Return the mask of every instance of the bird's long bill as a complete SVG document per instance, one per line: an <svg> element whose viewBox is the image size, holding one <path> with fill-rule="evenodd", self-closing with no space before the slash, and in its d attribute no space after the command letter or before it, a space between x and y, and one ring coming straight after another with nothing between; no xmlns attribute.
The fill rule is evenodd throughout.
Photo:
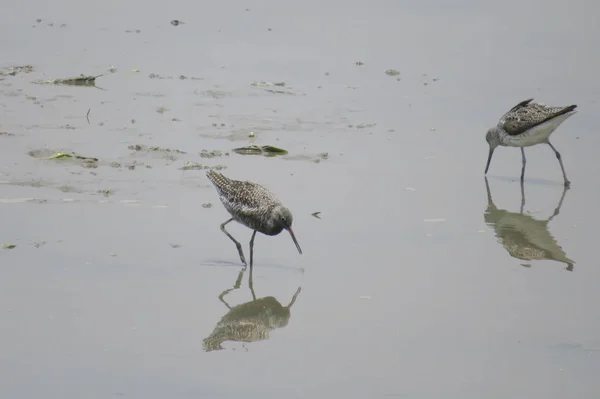
<svg viewBox="0 0 600 399"><path fill-rule="evenodd" d="M287 228L300 254L302 254L302 251L293 232L291 228Z"/></svg>
<svg viewBox="0 0 600 399"><path fill-rule="evenodd" d="M490 147L487 163L486 165L485 174L487 174L491 161L494 150L494 148Z"/></svg>

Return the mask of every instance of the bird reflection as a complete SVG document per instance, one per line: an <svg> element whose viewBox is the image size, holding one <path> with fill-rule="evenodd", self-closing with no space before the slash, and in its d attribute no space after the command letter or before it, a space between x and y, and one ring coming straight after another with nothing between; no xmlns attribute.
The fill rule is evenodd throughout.
<svg viewBox="0 0 600 399"><path fill-rule="evenodd" d="M493 201L487 178L485 179L488 201L488 205L484 215L485 222L494 229L497 238L511 256L523 260L552 260L567 264L566 270L573 271L574 261L568 258L566 254L551 234L548 228L548 224L559 212L566 194L567 188L563 189L562 195L556 208L552 215L547 220L538 220L529 215L523 214L525 203L525 196L523 184L521 182L521 205L519 213L497 208Z"/></svg>
<svg viewBox="0 0 600 399"><path fill-rule="evenodd" d="M291 315L290 310L301 290L300 286L287 306L283 306L272 296L257 299L253 288L253 268L250 267L248 284L253 300L248 302L232 307L225 301L225 296L232 291L240 288L246 268L241 270L233 287L224 291L219 295L219 299L229 310L227 314L221 318L211 334L203 340L203 348L206 352L225 349L220 345L225 341L246 342L253 342L268 339L272 330L287 326Z"/></svg>

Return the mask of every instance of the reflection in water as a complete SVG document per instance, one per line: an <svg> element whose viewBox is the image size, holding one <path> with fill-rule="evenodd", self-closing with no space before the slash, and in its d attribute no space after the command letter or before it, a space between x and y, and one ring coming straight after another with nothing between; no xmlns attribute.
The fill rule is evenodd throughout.
<svg viewBox="0 0 600 399"><path fill-rule="evenodd" d="M211 334L203 340L203 348L206 352L224 349L221 345L224 341L251 342L268 339L272 329L286 327L290 318L290 310L301 290L300 286L288 305L284 307L272 296L257 299L254 291L252 273L254 268L250 267L248 284L252 295L252 301L232 307L223 298L230 292L239 288L246 268L241 270L233 287L224 291L219 295L219 299L230 311L223 316Z"/></svg>
<svg viewBox="0 0 600 399"><path fill-rule="evenodd" d="M511 256L523 260L553 260L567 264L566 270L572 271L575 262L568 258L549 231L548 224L559 212L566 194L567 188L564 189L558 204L553 214L547 220L538 220L529 215L523 214L525 202L524 186L521 181L521 207L519 213L498 209L493 202L487 178L485 179L488 201L488 206L484 214L484 219L487 225L493 227L497 238Z"/></svg>

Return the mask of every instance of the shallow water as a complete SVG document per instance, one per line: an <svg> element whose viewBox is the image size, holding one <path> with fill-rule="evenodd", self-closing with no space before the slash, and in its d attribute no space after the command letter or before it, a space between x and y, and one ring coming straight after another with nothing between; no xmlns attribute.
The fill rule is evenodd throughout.
<svg viewBox="0 0 600 399"><path fill-rule="evenodd" d="M390 397L425 398L594 398L600 394L600 320L597 315L599 269L593 246L599 223L596 149L600 143L594 123L599 111L598 5L590 2L381 2L251 2L155 4L109 1L99 3L59 2L5 2L0 13L1 68L30 63L33 72L0 77L0 131L11 135L0 135L0 241L17 247L0 251L0 396L16 398L199 398L380 398ZM226 176L265 184L293 211L295 232L304 253L300 256L288 234L256 237L252 288L256 298L274 297L235 309L253 299L248 270L242 275L236 248L218 228L229 217L202 170L180 170L189 161L222 167ZM520 150L498 148L488 176L491 207L483 174L488 151L484 133L508 108L529 97L552 105L578 104L579 113L564 123L552 137L572 182L555 217L563 192L561 170L550 148L530 147L521 213ZM207 351L203 344L224 317L248 328L262 308L256 342L222 342L222 350ZM65 78L80 74L98 75L97 88L32 84L34 80ZM27 153L67 151L100 159L93 169L76 160L38 160ZM285 147L288 157L268 157L233 154L232 149L251 144ZM137 144L183 150L186 154L129 150ZM232 223L228 230L246 246L252 232ZM230 154L204 159L198 152L219 150ZM286 82L285 86L254 87L257 81ZM301 290L287 315L285 309L300 286ZM573 261L572 271L559 257ZM172 18L186 22L173 27Z"/></svg>

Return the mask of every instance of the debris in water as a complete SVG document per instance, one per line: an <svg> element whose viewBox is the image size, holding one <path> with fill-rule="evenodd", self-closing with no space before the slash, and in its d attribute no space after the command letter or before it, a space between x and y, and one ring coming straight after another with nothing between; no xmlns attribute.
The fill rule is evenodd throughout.
<svg viewBox="0 0 600 399"><path fill-rule="evenodd" d="M182 167L178 169L183 170L200 170L204 169L203 165L189 161Z"/></svg>
<svg viewBox="0 0 600 399"><path fill-rule="evenodd" d="M14 66L0 69L0 76L15 76L19 73L28 73L33 72L33 66L29 65L17 65L19 66Z"/></svg>
<svg viewBox="0 0 600 399"><path fill-rule="evenodd" d="M328 158L328 153L322 153L318 154L302 154L290 155L286 156L286 159L291 160L306 160L311 161L315 163L320 163L321 160L327 160Z"/></svg>
<svg viewBox="0 0 600 399"><path fill-rule="evenodd" d="M39 150L31 150L27 154L37 159L44 160L72 159L80 162L82 167L91 168L97 168L98 158L90 157L79 155L73 152L55 151L48 149L43 149Z"/></svg>
<svg viewBox="0 0 600 399"><path fill-rule="evenodd" d="M5 243L0 245L0 249L13 249L17 246L15 244Z"/></svg>
<svg viewBox="0 0 600 399"><path fill-rule="evenodd" d="M250 138L254 138L255 137L255 133L254 132L250 132L249 135Z"/></svg>
<svg viewBox="0 0 600 399"><path fill-rule="evenodd" d="M217 150L209 151L205 149L201 149L203 150L199 153L200 157L205 158L222 157L224 154L222 151ZM224 153L226 154L224 155L228 155L228 153Z"/></svg>
<svg viewBox="0 0 600 399"><path fill-rule="evenodd" d="M269 157L280 155L285 155L289 152L280 148L268 145L262 146L253 145L249 145L249 146L233 149L233 151L239 154L244 155L263 155Z"/></svg>
<svg viewBox="0 0 600 399"><path fill-rule="evenodd" d="M88 109L87 113L86 114L86 118L89 125L90 123L89 116L91 109L92 108Z"/></svg>
<svg viewBox="0 0 600 399"><path fill-rule="evenodd" d="M374 127L378 124L374 123L363 123L356 125L357 130L358 129L361 129Z"/></svg>
<svg viewBox="0 0 600 399"><path fill-rule="evenodd" d="M359 61L358 61L354 63L358 66L362 66L365 64L363 62Z"/></svg>
<svg viewBox="0 0 600 399"><path fill-rule="evenodd" d="M181 25L179 24L184 24L184 22L179 20L174 19L176 20L170 20L171 25L176 26Z"/></svg>
<svg viewBox="0 0 600 399"><path fill-rule="evenodd" d="M87 160L98 161L98 158L89 157L78 155L74 153L68 154L70 153L59 152L57 152L45 159L51 159L70 158L74 158L83 160Z"/></svg>
<svg viewBox="0 0 600 399"><path fill-rule="evenodd" d="M319 219L321 219L319 215L321 212L319 211L317 212L313 212L311 215L316 218Z"/></svg>
<svg viewBox="0 0 600 399"><path fill-rule="evenodd" d="M172 248L179 248L182 247L178 244L172 244L174 243L170 244Z"/></svg>
<svg viewBox="0 0 600 399"><path fill-rule="evenodd" d="M212 166L204 165L190 161L189 161L182 167L178 169L181 170L209 170L207 169L221 170L226 168L226 166L222 165L218 165Z"/></svg>
<svg viewBox="0 0 600 399"><path fill-rule="evenodd" d="M113 194L114 194L114 191L109 189L101 189L97 191L97 193L102 194L106 197L108 197Z"/></svg>
<svg viewBox="0 0 600 399"><path fill-rule="evenodd" d="M139 144L135 145L131 145L127 148L135 151L156 152L170 152L182 154L187 154L184 151L177 149L162 148L157 146L149 147L144 145L140 145Z"/></svg>
<svg viewBox="0 0 600 399"><path fill-rule="evenodd" d="M177 76L176 78L172 76L162 76L158 74L154 73L151 73L147 76L151 79L166 79L173 80L171 79L188 80L203 80L203 78L190 76L182 75Z"/></svg>
<svg viewBox="0 0 600 399"><path fill-rule="evenodd" d="M393 69L389 69L385 71L385 74L389 76L396 76L400 75L400 71Z"/></svg>
<svg viewBox="0 0 600 399"><path fill-rule="evenodd" d="M261 81L257 81L252 83L251 82L251 86L259 88L263 88L267 92L276 94L280 94L297 95L291 91L289 91L291 88L287 86L286 82L277 82ZM270 89L267 87L286 87L288 90L284 90Z"/></svg>
<svg viewBox="0 0 600 399"><path fill-rule="evenodd" d="M103 74L98 75L94 76L81 74L80 76L76 77L66 78L62 79L44 80L36 80L31 83L40 84L66 85L83 86L95 86L95 80L99 77L103 76Z"/></svg>
<svg viewBox="0 0 600 399"><path fill-rule="evenodd" d="M251 84L251 86L256 87L263 87L274 86L285 87L287 83L283 82L276 82L260 81L256 81Z"/></svg>
<svg viewBox="0 0 600 399"><path fill-rule="evenodd" d="M205 208L210 208L212 207L212 203L208 202L206 202L202 204L202 207Z"/></svg>

